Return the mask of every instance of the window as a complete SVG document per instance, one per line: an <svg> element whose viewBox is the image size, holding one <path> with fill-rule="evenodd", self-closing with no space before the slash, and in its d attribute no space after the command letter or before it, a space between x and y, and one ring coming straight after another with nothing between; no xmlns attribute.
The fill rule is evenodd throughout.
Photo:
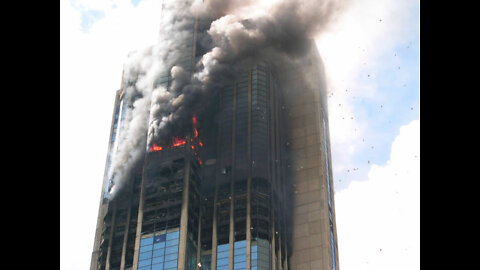
<svg viewBox="0 0 480 270"><path fill-rule="evenodd" d="M140 253L139 258L139 260L144 260L153 258L152 257L152 253L150 252L146 252L144 253Z"/></svg>
<svg viewBox="0 0 480 270"><path fill-rule="evenodd" d="M331 237L331 242L332 258L333 270L336 270L335 252L335 244L334 239L333 230L331 227L330 231Z"/></svg>
<svg viewBox="0 0 480 270"><path fill-rule="evenodd" d="M331 191L330 182L330 178L328 162L328 151L327 140L326 127L325 120L326 119L322 118L323 122L323 126L324 148L325 157L326 177L327 187L328 199L328 203L331 208L332 206Z"/></svg>
<svg viewBox="0 0 480 270"><path fill-rule="evenodd" d="M219 245L217 248L217 270L222 269L226 269L228 270L229 258L229 244L227 243L228 244Z"/></svg>
<svg viewBox="0 0 480 270"><path fill-rule="evenodd" d="M243 241L238 241L234 243L234 262L233 260L234 266L234 270L246 269L246 240L241 240Z"/></svg>
<svg viewBox="0 0 480 270"><path fill-rule="evenodd" d="M151 270L161 270L165 269L163 267L163 263L159 263L161 264L156 264L152 265L152 266Z"/></svg>
<svg viewBox="0 0 480 270"><path fill-rule="evenodd" d="M250 269L263 270L270 270L271 265L270 260L271 262L271 256L270 243L268 240L258 239L256 241L252 242L251 251L251 264L252 268Z"/></svg>
<svg viewBox="0 0 480 270"><path fill-rule="evenodd" d="M177 229L176 231L167 233L163 232L157 232L152 236L141 239L138 269L141 270L152 270L177 269L179 236L179 230Z"/></svg>

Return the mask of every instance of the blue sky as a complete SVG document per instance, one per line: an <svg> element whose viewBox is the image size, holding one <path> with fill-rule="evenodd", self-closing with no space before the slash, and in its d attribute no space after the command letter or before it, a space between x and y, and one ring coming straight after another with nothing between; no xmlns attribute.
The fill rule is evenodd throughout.
<svg viewBox="0 0 480 270"><path fill-rule="evenodd" d="M315 39L324 62L328 80L329 96L329 119L340 266L342 270L367 269L374 270L419 269L419 200L419 53L419 0L344 0L347 7L327 31ZM89 269L101 189L115 91L119 88L122 69L128 52L154 43L158 34L160 1L148 0L139 1L121 0L61 0L61 219L61 270ZM77 152L67 151L70 141L76 141Z"/></svg>
<svg viewBox="0 0 480 270"><path fill-rule="evenodd" d="M350 162L344 162L344 152L335 151L336 138L332 135L333 161L335 176L335 189L339 191L347 187L353 181L361 181L366 180L368 171L372 164L385 164L389 158L392 141L398 134L401 126L419 118L419 2L411 1L405 1L410 3L402 7L395 5L388 11L378 12L378 16L369 16L374 28L378 27L377 32L369 35L378 37L368 40L369 33L365 30L364 41L351 40L353 45L349 46L351 58L356 57L357 61L347 61L339 58L331 61L339 60L347 64L352 64L356 72L351 72L333 79L337 81L332 97L329 101L331 133L345 122L351 122L349 128L342 129L342 133L360 134L352 137L352 141L341 141L343 146L351 144L356 150L348 155ZM381 28L380 24L387 24L387 30ZM395 16L394 12L404 13L403 16ZM348 106L349 110L341 110L342 106ZM356 19L355 15L346 14ZM346 163L342 168L339 163ZM321 45L319 45L320 54L322 52ZM381 16L386 13L392 16ZM326 66L328 74L328 60ZM328 53L323 57L329 57Z"/></svg>
<svg viewBox="0 0 480 270"><path fill-rule="evenodd" d="M354 91L350 90L351 94L347 92L343 95L348 95L357 112L354 117L361 117L367 120L369 124L369 129L367 134L361 138L365 147L353 157L354 164L359 168L366 169L368 162L372 163L383 164L388 160L390 152L389 147L395 137L399 132L400 126L407 124L411 121L419 118L419 42L418 38L412 38L412 42L408 41L396 47L389 53L381 57L379 66L373 70L367 69L361 72L359 81L361 84L370 85L372 80L379 90L374 98L363 98L355 97ZM345 173L340 173L336 175L336 180L347 179L353 179ZM345 186L338 182L336 184L337 191ZM345 116L345 121L349 121L351 117ZM349 173L353 173L351 167Z"/></svg>

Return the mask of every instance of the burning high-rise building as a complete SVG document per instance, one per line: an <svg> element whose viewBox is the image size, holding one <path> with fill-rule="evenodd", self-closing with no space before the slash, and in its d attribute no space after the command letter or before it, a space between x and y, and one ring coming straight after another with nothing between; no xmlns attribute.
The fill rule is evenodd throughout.
<svg viewBox="0 0 480 270"><path fill-rule="evenodd" d="M177 6L175 16L170 16L172 47L161 44L133 57L150 60L148 68L126 67L121 89L117 91L112 121L111 136L90 270L146 270L171 269L186 270L215 269L282 270L293 269L338 270L335 218L324 70L315 45L308 37L298 36L298 49L266 33L269 24L256 19L233 21L222 14L213 16L192 15ZM268 45L269 38L278 43L274 48L251 41L252 35L238 45L242 35L236 35L236 43L220 46L217 36L223 23L265 35L260 40ZM232 44L240 46L246 50L232 48ZM235 52L227 56L228 48Z"/></svg>

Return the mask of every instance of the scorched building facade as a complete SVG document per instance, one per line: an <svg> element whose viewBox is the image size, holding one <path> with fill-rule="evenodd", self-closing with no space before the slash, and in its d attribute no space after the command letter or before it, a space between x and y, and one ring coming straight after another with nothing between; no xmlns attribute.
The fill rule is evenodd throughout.
<svg viewBox="0 0 480 270"><path fill-rule="evenodd" d="M274 69L267 63L255 63L241 70L233 80L223 86L215 97L208 115L192 116L190 135L173 137L170 144L154 145L148 148L143 159L131 171L126 186L111 199L108 192L112 188L108 174L117 145L117 138L128 103L124 97L124 85L117 91L112 121L110 141L91 263L91 270L191 270L200 269L235 270L239 269L258 270L283 270L292 269L339 270L338 262L330 148L323 68L314 45L311 52L291 65ZM194 21L186 50L178 64L190 73L198 58L197 50L202 50L195 37L202 23ZM167 71L156 83L169 87L173 79Z"/></svg>

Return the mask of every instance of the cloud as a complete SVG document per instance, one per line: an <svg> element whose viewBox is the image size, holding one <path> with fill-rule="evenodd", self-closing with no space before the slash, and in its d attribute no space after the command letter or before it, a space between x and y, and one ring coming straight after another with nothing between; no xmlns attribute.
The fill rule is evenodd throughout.
<svg viewBox="0 0 480 270"><path fill-rule="evenodd" d="M362 167L356 160L376 142L367 140L381 134L373 121L372 108L373 103L392 97L382 86L382 81L377 75L384 71L385 67L392 64L391 59L385 59L385 55L393 55L396 47L405 42L410 36L418 34L414 31L417 21L412 19L412 11L418 4L417 0L400 1L390 0L347 0L343 14L330 24L329 29L316 39L317 46L324 61L327 78L329 120L334 176L343 180L340 184L336 182L337 188L344 188L354 179L355 175L346 173L347 169ZM400 65L402 60L398 60L396 64ZM401 80L399 76L394 79ZM362 170L363 174L367 171Z"/></svg>
<svg viewBox="0 0 480 270"><path fill-rule="evenodd" d="M420 129L419 120L415 120L406 125L401 127L399 134L392 143L390 158L384 166L373 164L369 171L367 181L355 181L346 189L335 193L335 203L340 264L343 270L353 270L363 269L376 270L419 269L419 232L420 218L419 214L420 196L420 150L419 135Z"/></svg>

